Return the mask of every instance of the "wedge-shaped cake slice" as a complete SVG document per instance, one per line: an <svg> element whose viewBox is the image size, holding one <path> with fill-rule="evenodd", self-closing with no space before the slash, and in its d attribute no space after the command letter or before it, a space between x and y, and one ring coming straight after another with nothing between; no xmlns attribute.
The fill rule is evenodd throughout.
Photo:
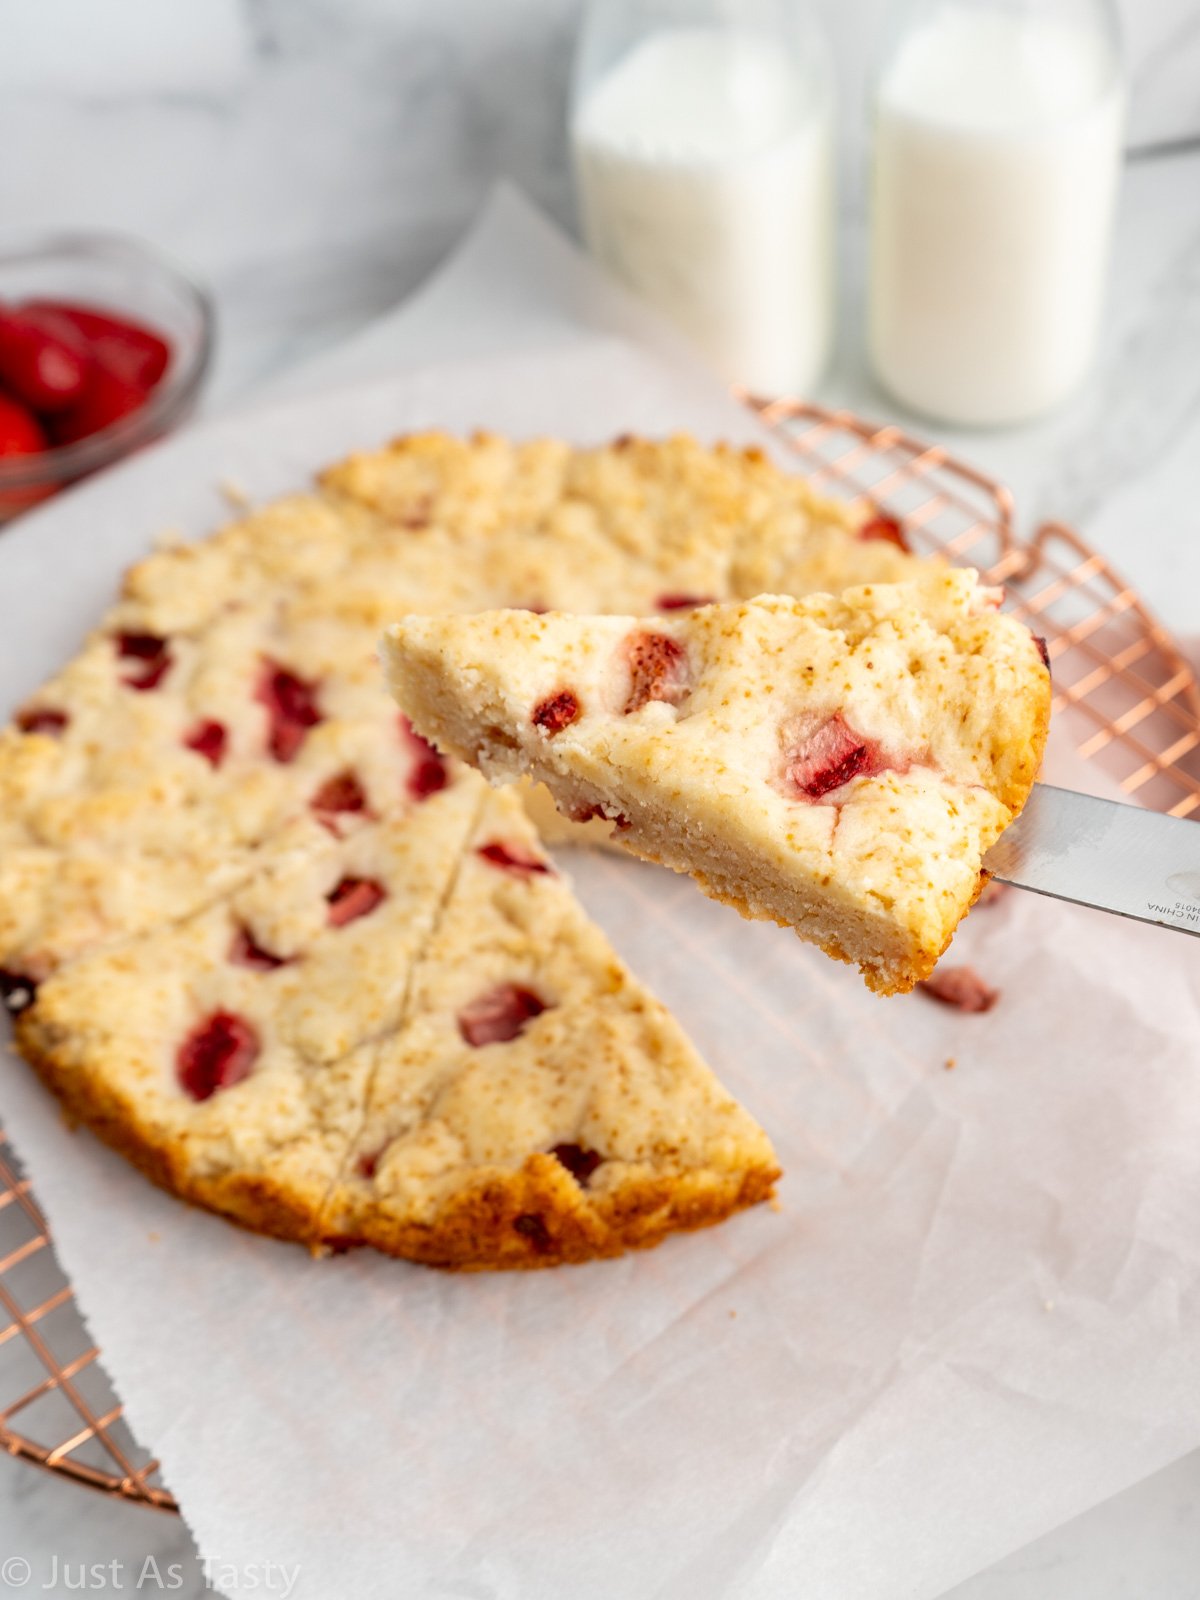
<svg viewBox="0 0 1200 1600"><path fill-rule="evenodd" d="M365 1117L324 1225L324 1233L439 1266L466 1269L551 1266L654 1245L671 1232L709 1225L768 1196L779 1171L770 1143L748 1113L723 1089L670 1014L628 971L547 859L514 793L484 791L486 799L436 928L414 972L404 1027L365 1048L371 1083Z"/></svg>
<svg viewBox="0 0 1200 1600"><path fill-rule="evenodd" d="M17 1042L73 1118L86 1124L171 1192L257 1230L317 1247L365 1244L436 1266L475 1268L548 1265L614 1254L723 1217L769 1195L778 1170L766 1135L720 1086L671 1017L629 974L545 858L515 796L495 794L470 771L411 813L312 841L279 842L270 866L228 898L175 925L92 949L22 995Z"/></svg>
<svg viewBox="0 0 1200 1600"><path fill-rule="evenodd" d="M392 628L385 641L385 664L393 692L419 732L499 781L526 774L545 783L566 815L607 815L633 852L694 875L707 892L751 916L775 919L861 969L870 987L885 994L906 990L930 972L980 888L982 855L1025 803L1040 762L1049 716L1049 675L1038 642L1021 623L996 612L997 595L960 570L933 572L914 583L870 586L800 600L767 596L655 620L496 612L470 617L409 617Z"/></svg>

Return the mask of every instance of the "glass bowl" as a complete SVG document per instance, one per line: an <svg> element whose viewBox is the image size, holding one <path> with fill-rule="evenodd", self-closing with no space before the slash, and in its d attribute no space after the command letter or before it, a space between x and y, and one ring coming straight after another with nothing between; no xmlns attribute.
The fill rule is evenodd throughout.
<svg viewBox="0 0 1200 1600"><path fill-rule="evenodd" d="M140 408L88 437L31 455L0 457L0 522L6 521L69 484L116 461L171 430L187 416L196 403L210 365L214 340L214 310L209 296L181 270L145 244L117 235L81 234L42 239L21 248L0 251L0 304L15 304L28 299L61 301L128 317L153 329L166 340L172 353L166 371Z"/></svg>

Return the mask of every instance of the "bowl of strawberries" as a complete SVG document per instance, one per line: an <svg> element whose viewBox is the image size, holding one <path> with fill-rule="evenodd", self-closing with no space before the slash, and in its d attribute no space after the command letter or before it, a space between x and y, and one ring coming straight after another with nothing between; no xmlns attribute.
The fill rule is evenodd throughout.
<svg viewBox="0 0 1200 1600"><path fill-rule="evenodd" d="M114 235L61 237L0 254L0 523L38 504L57 491L170 431L191 411L199 395L212 353L214 318L210 298L185 274L142 244Z"/></svg>

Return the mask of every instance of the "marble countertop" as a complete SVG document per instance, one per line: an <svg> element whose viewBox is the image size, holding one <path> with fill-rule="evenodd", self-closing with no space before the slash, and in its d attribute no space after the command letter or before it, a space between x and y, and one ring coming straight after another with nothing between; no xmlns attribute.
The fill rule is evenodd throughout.
<svg viewBox="0 0 1200 1600"><path fill-rule="evenodd" d="M291 363L332 345L409 294L463 231L495 177L508 174L557 220L571 226L570 184L561 135L567 65L577 9L574 0L455 0L454 7L386 6L382 0L211 0L188 48L152 36L117 93L88 77L87 38L73 31L61 83L20 86L2 69L0 198L6 223L27 232L93 225L139 232L185 259L216 291L222 340L207 406L219 410ZM1014 489L1021 525L1052 517L1074 524L1116 564L1174 630L1200 635L1200 150L1185 143L1200 127L1192 84L1200 80L1200 7L1176 0L1136 10L1139 57L1134 125L1144 145L1185 141L1131 158L1125 176L1105 334L1093 380L1062 412L1033 428L940 437ZM1200 1593L1200 1451L959 1587L953 1600L1196 1600ZM155 1558L163 1587L186 1597L207 1592L181 1521L104 1500L15 1461L0 1459L0 1595L133 1587L147 1555ZM859 331L863 250L860 189L849 162L844 194L842 336L837 364L815 398L883 418L897 414L866 373ZM71 1583L71 1573L113 1561L120 1579ZM27 1576L3 1565L13 1555L29 1561Z"/></svg>

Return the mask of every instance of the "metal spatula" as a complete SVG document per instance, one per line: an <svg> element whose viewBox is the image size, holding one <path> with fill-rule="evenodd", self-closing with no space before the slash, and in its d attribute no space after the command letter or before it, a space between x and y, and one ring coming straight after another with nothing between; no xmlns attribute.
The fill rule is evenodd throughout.
<svg viewBox="0 0 1200 1600"><path fill-rule="evenodd" d="M1200 934L1200 826L1196 822L1037 783L1021 815L990 850L983 864L998 880L1043 894L1192 934Z"/></svg>

